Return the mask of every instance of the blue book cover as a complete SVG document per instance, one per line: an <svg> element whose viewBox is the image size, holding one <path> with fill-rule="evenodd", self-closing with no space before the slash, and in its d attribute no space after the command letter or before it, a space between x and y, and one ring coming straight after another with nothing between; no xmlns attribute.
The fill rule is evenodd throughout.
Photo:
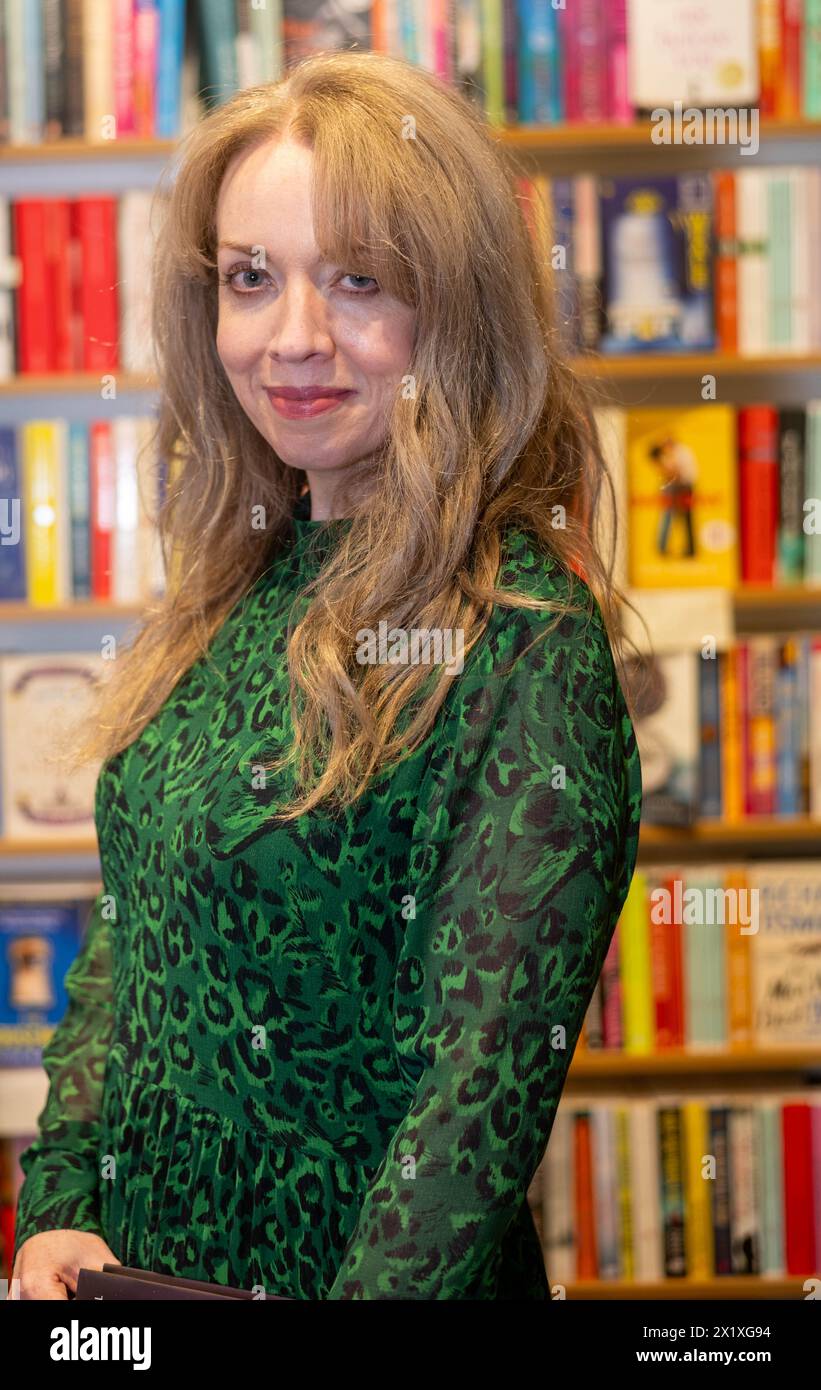
<svg viewBox="0 0 821 1390"><path fill-rule="evenodd" d="M559 48L558 15L550 0L517 0L518 30L518 63L519 85L518 118L521 124L546 125L560 122L564 117Z"/></svg>
<svg viewBox="0 0 821 1390"><path fill-rule="evenodd" d="M796 816L802 813L800 780L801 770L801 752L800 689L799 674L800 654L797 641L790 639L780 643L775 688L776 786L776 815Z"/></svg>
<svg viewBox="0 0 821 1390"><path fill-rule="evenodd" d="M159 39L157 61L157 71L155 132L157 138L175 139L180 133L181 114L180 110L184 36L185 0L159 0Z"/></svg>
<svg viewBox="0 0 821 1390"><path fill-rule="evenodd" d="M15 427L0 425L0 601L26 601L27 595L22 498L22 483Z"/></svg>
<svg viewBox="0 0 821 1390"><path fill-rule="evenodd" d="M600 349L605 353L692 352L715 348L712 271L714 234L712 185L708 175L688 174L677 177L603 178L600 185L600 224L603 253L605 328Z"/></svg>
<svg viewBox="0 0 821 1390"><path fill-rule="evenodd" d="M68 448L69 473L72 598L91 598L91 550L90 495L88 442L88 426L81 422L72 422L69 427Z"/></svg>
<svg viewBox="0 0 821 1390"><path fill-rule="evenodd" d="M699 662L700 752L700 764L699 813L702 818L720 818L722 813L721 756L719 673L717 658L710 659L702 656Z"/></svg>
<svg viewBox="0 0 821 1390"><path fill-rule="evenodd" d="M65 976L80 947L83 923L88 919L90 904L77 901L34 902L30 901L0 901L0 1067L37 1066L42 1063L42 1049L68 1006Z"/></svg>

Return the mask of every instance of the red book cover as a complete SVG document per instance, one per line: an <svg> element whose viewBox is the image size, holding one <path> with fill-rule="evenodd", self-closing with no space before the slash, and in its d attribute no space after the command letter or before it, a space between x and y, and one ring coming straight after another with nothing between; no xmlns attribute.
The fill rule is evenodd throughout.
<svg viewBox="0 0 821 1390"><path fill-rule="evenodd" d="M803 0L780 0L781 58L781 69L778 96L777 116L782 119L792 119L800 116L802 112L802 40Z"/></svg>
<svg viewBox="0 0 821 1390"><path fill-rule="evenodd" d="M573 1142L573 1153L575 1220L577 1236L577 1255L576 1276L577 1280L590 1280L599 1277L596 1252L595 1209L593 1178L592 1133L590 1119L586 1113L578 1113L574 1119Z"/></svg>
<svg viewBox="0 0 821 1390"><path fill-rule="evenodd" d="M784 1103L782 1110L782 1121L784 1188L784 1242L786 1271L788 1275L802 1275L815 1273L814 1209L811 1110L807 1102Z"/></svg>
<svg viewBox="0 0 821 1390"><path fill-rule="evenodd" d="M738 309L735 176L733 170L716 171L714 188L715 206L715 222L717 249L715 263L715 293L717 346L720 351L732 354L738 351Z"/></svg>
<svg viewBox="0 0 821 1390"><path fill-rule="evenodd" d="M672 921L655 921L660 914L651 912L650 923L650 942L655 1018L655 1046L659 1051L683 1047L684 1041L683 983L681 950L681 923L675 920L675 910L671 914ZM660 885L669 895L670 902L675 904L675 883L680 874L673 873L663 879Z"/></svg>
<svg viewBox="0 0 821 1390"><path fill-rule="evenodd" d="M602 0L576 0L575 4L559 11L559 33L561 47L565 118L569 121L602 122L607 119L608 84L607 56L604 43L605 18Z"/></svg>
<svg viewBox="0 0 821 1390"><path fill-rule="evenodd" d="M773 585L775 578L775 560L778 517L778 412L773 406L755 405L741 408L738 413L739 507L741 551L741 577L743 582Z"/></svg>
<svg viewBox="0 0 821 1390"><path fill-rule="evenodd" d="M72 336L72 260L71 237L71 204L69 199L56 199L49 202L46 223L46 257L52 327L52 371L69 372L75 369Z"/></svg>
<svg viewBox="0 0 821 1390"><path fill-rule="evenodd" d="M115 519L115 470L112 430L110 421L92 421L89 430L90 504L91 570L91 596L95 599L110 599L112 595L113 538Z"/></svg>
<svg viewBox="0 0 821 1390"><path fill-rule="evenodd" d="M83 333L81 370L109 370L119 366L117 280L118 276L116 228L117 203L115 197L104 195L74 200L72 204L72 231L79 244L79 265L74 269L79 276L78 294Z"/></svg>
<svg viewBox="0 0 821 1390"><path fill-rule="evenodd" d="M45 272L48 240L47 236L48 202L40 199L17 199L12 202L14 252L21 264L21 277L17 292L17 369L20 374L52 372L54 359L54 332L48 276Z"/></svg>

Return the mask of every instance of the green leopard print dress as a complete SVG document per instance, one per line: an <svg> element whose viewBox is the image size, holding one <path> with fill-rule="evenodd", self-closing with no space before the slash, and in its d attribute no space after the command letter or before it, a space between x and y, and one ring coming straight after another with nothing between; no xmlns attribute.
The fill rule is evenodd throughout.
<svg viewBox="0 0 821 1390"><path fill-rule="evenodd" d="M293 514L293 542L258 578L137 740L102 766L95 807L104 891L94 904L81 951L65 978L71 1003L43 1053L50 1086L37 1137L23 1153L15 1248L36 1232L64 1227L97 1232L125 1264L303 1299L549 1299L549 1284L525 1194L547 1143L572 1054L635 866L642 783L636 742L598 607L584 584L589 613L567 616L550 636L523 652L551 615L496 606L485 636L470 652L425 744L341 815L310 813L286 825L267 823L288 785L253 769L290 747L286 626L333 540L334 527L309 520L304 499ZM542 598L560 595L568 579L523 531L507 530L499 583Z"/></svg>

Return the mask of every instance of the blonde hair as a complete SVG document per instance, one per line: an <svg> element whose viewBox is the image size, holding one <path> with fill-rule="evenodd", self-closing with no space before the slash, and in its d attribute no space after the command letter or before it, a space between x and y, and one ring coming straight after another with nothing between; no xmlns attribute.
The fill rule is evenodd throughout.
<svg viewBox="0 0 821 1390"><path fill-rule="evenodd" d="M612 569L597 544L600 488L610 487L610 557L615 553L615 508L589 397L561 355L555 327L547 230L529 219L510 163L473 102L423 69L381 54L345 51L312 55L279 82L243 90L208 115L184 139L155 244L152 333L162 399L150 447L155 458L179 462L157 522L165 566L180 577L147 612L138 635L100 688L94 731L77 756L107 759L134 741L210 641L228 613L292 537L290 517L307 475L283 463L241 409L215 349L218 306L215 216L218 194L229 160L261 144L284 136L302 143L314 153L314 231L322 254L331 262L377 278L382 288L416 310L412 399L398 390L380 452L346 469L343 514L352 519L317 578L302 591L312 600L287 641L295 748L271 767L297 761L294 798L275 818L288 820L323 802L341 807L357 799L374 773L413 751L429 732L454 676L443 668L431 690L426 666L356 663L354 633L379 626L463 630L465 654L481 639L494 604L576 612L574 568L581 572L600 606L622 684L626 685ZM570 580L563 598L552 603L496 588L503 528L512 522L526 528L540 548L558 561ZM252 509L263 505L266 530L251 529ZM414 717L400 735L397 718L413 701ZM556 506L566 509L566 525L553 526Z"/></svg>

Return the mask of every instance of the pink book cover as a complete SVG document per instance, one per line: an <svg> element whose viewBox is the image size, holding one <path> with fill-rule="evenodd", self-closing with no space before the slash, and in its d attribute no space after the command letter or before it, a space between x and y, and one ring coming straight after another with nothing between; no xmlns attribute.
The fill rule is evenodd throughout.
<svg viewBox="0 0 821 1390"><path fill-rule="evenodd" d="M134 71L134 29L132 0L114 0L113 27L112 31L114 103L117 137L135 134L133 89Z"/></svg>
<svg viewBox="0 0 821 1390"><path fill-rule="evenodd" d="M631 124L636 116L629 99L628 80L627 0L607 0L606 35L607 67L606 72L607 85L606 106L608 119L621 124Z"/></svg>
<svg viewBox="0 0 821 1390"><path fill-rule="evenodd" d="M136 135L141 138L152 138L155 132L156 79L159 35L159 12L155 0L134 0L134 125Z"/></svg>
<svg viewBox="0 0 821 1390"><path fill-rule="evenodd" d="M432 49L435 74L449 83L453 80L453 46L451 36L449 0L431 0L430 17L432 32Z"/></svg>
<svg viewBox="0 0 821 1390"><path fill-rule="evenodd" d="M560 38L565 74L565 110L567 120L595 123L607 120L607 61L605 47L605 8L602 0L576 0L575 4L560 12Z"/></svg>

